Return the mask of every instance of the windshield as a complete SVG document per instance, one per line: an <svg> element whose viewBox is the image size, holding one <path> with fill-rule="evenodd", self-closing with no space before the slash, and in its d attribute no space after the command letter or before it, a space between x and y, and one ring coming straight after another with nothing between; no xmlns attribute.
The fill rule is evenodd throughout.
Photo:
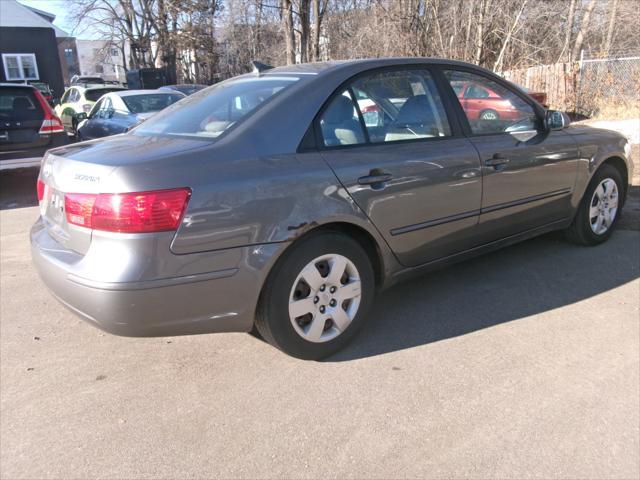
<svg viewBox="0 0 640 480"><path fill-rule="evenodd" d="M294 77L242 77L237 79L224 82L189 96L179 103L159 113L134 130L135 134L160 135L168 135L211 138L216 138L233 125L242 119L251 115L269 98L294 84L300 78Z"/></svg>
<svg viewBox="0 0 640 480"><path fill-rule="evenodd" d="M85 91L85 100L95 102L102 96L108 93L115 92L124 90L121 88L102 88L98 89L93 89Z"/></svg>
<svg viewBox="0 0 640 480"><path fill-rule="evenodd" d="M130 112L135 114L142 113L152 112L161 110L185 97L179 94L140 94L121 97Z"/></svg>

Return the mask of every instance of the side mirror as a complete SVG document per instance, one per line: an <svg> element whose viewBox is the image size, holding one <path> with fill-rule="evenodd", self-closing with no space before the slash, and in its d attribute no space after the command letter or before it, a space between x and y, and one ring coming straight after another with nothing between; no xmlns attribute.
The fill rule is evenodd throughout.
<svg viewBox="0 0 640 480"><path fill-rule="evenodd" d="M564 112L552 110L547 110L545 117L545 126L547 130L560 130L567 127L571 122L569 116Z"/></svg>
<svg viewBox="0 0 640 480"><path fill-rule="evenodd" d="M88 117L87 113L83 112L76 114L76 120L79 122L88 118Z"/></svg>

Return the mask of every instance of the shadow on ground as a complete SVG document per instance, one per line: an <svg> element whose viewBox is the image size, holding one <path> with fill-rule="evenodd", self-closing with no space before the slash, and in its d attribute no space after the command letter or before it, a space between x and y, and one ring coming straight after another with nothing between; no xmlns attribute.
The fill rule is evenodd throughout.
<svg viewBox="0 0 640 480"><path fill-rule="evenodd" d="M640 274L640 236L637 232L621 231L615 233L607 243L596 247L579 247L566 242L560 233L549 234L439 271L396 286L377 297L365 327L347 348L327 360L331 362L345 361L377 355L440 341L572 304L605 292L638 278Z"/></svg>
<svg viewBox="0 0 640 480"><path fill-rule="evenodd" d="M36 188L36 184L39 171L39 168L26 168L0 172L0 210L33 206L38 205Z"/></svg>

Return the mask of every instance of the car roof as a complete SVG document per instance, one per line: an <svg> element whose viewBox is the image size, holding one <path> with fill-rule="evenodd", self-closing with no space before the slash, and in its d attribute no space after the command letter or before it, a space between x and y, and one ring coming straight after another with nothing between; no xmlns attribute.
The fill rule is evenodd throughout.
<svg viewBox="0 0 640 480"><path fill-rule="evenodd" d="M185 95L180 92L173 90L170 91L158 89L153 90L145 89L129 90L125 89L117 92L111 92L110 95L115 95L121 97L125 97L135 95L155 94L174 95L176 94L181 95Z"/></svg>
<svg viewBox="0 0 640 480"><path fill-rule="evenodd" d="M262 72L260 76L275 75L284 75L289 74L296 75L321 75L325 73L346 69L359 69L363 70L391 66L398 66L415 64L452 65L466 67L472 67L476 69L483 69L476 65L465 62L447 59L428 57L388 57L384 58L367 58L363 59L317 62L276 67Z"/></svg>

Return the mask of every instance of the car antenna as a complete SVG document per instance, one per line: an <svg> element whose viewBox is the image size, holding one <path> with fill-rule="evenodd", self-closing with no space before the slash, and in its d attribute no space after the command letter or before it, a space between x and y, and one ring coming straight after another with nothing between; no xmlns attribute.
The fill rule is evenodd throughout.
<svg viewBox="0 0 640 480"><path fill-rule="evenodd" d="M255 60L254 60L252 61L251 62L252 68L252 72L257 75L260 76L260 74L266 71L274 68L274 67Z"/></svg>

